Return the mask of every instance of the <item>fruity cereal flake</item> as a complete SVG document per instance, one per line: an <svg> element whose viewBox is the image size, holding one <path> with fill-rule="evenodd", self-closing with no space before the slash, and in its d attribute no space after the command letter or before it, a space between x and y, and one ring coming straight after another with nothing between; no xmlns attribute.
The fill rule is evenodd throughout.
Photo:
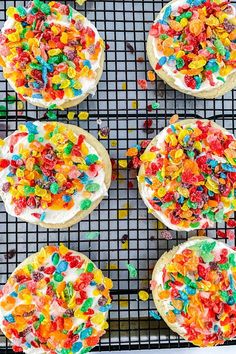
<svg viewBox="0 0 236 354"><path fill-rule="evenodd" d="M223 344L226 340L233 340L236 336L236 256L235 251L223 243L206 237L193 237L186 242L165 253L157 262L153 272L151 284L154 299L157 309L161 316L172 330L177 333L186 340L197 346L203 347L214 346L219 344Z"/></svg>
<svg viewBox="0 0 236 354"><path fill-rule="evenodd" d="M168 126L157 135L148 146L145 152L138 158L141 164L138 179L140 193L150 212L170 229L188 231L195 229L204 229L212 226L217 222L227 221L236 209L235 189L236 185L236 140L233 135L212 121L204 120L187 119Z"/></svg>
<svg viewBox="0 0 236 354"><path fill-rule="evenodd" d="M194 96L205 98L213 98L224 94L235 86L236 78L236 14L235 7L228 1L212 0L174 0L167 4L160 12L150 30L147 45L147 51L150 63L158 75L168 84L175 89Z"/></svg>
<svg viewBox="0 0 236 354"><path fill-rule="evenodd" d="M31 223L39 224L44 227L58 228L71 226L84 218L96 207L107 193L111 179L111 165L109 157L105 149L95 138L85 131L75 126L54 122L29 122L25 125L21 125L17 131L2 141L0 152L0 193L8 213Z"/></svg>
<svg viewBox="0 0 236 354"><path fill-rule="evenodd" d="M93 24L70 6L53 1L47 4L39 0L30 1L28 8L20 6L8 8L7 13L8 19L5 24L0 35L0 52L1 58L0 63L3 67L4 76L17 93L20 99L25 100L34 105L48 108L52 105L62 109L76 105L82 101L90 94L94 94L103 69L104 53L104 43Z"/></svg>
<svg viewBox="0 0 236 354"><path fill-rule="evenodd" d="M46 246L20 264L10 277L0 293L0 326L2 331L12 343L14 352L24 352L28 354L54 354L58 353L65 354L85 354L98 344L100 338L105 332L108 327L106 320L108 312L111 307L110 289L112 288L112 281L108 278L104 277L101 271L83 254L68 249L63 245L58 246Z"/></svg>

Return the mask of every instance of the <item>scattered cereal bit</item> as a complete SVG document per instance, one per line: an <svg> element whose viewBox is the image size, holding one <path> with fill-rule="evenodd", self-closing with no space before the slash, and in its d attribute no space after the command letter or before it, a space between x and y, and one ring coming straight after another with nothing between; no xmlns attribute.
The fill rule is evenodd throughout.
<svg viewBox="0 0 236 354"><path fill-rule="evenodd" d="M85 236L86 239L88 240L92 240L98 238L100 234L100 232L88 232Z"/></svg>
<svg viewBox="0 0 236 354"><path fill-rule="evenodd" d="M158 313L152 310L150 310L149 313L150 316L156 320L161 320L161 318Z"/></svg>
<svg viewBox="0 0 236 354"><path fill-rule="evenodd" d="M157 226L159 230L161 230L165 228L164 224L160 221L158 220Z"/></svg>
<svg viewBox="0 0 236 354"><path fill-rule="evenodd" d="M151 70L150 69L147 73L148 80L151 81L155 81L156 80L156 76L154 72Z"/></svg>
<svg viewBox="0 0 236 354"><path fill-rule="evenodd" d="M143 79L141 80L137 80L138 86L143 90L147 90L148 86L147 84L147 80Z"/></svg>
<svg viewBox="0 0 236 354"><path fill-rule="evenodd" d="M117 140L111 140L111 146L113 147L117 147Z"/></svg>
<svg viewBox="0 0 236 354"><path fill-rule="evenodd" d="M107 264L106 267L107 270L117 270L118 269L118 265L115 263L111 263L111 262Z"/></svg>
<svg viewBox="0 0 236 354"><path fill-rule="evenodd" d="M129 272L130 277L133 278L137 278L137 269L132 264L126 263L126 266Z"/></svg>
<svg viewBox="0 0 236 354"><path fill-rule="evenodd" d="M222 238L226 238L227 237L226 232L220 231L222 230L217 230L217 232L216 233L218 237Z"/></svg>
<svg viewBox="0 0 236 354"><path fill-rule="evenodd" d="M128 217L129 211L130 208L128 203L125 203L118 212L118 219L124 219Z"/></svg>
<svg viewBox="0 0 236 354"><path fill-rule="evenodd" d="M169 124L173 124L177 122L179 120L179 116L176 114L174 115L170 118Z"/></svg>
<svg viewBox="0 0 236 354"><path fill-rule="evenodd" d="M206 234L206 230L200 230L202 229L198 230L198 236L205 236Z"/></svg>
<svg viewBox="0 0 236 354"><path fill-rule="evenodd" d="M7 95L7 96L4 100L8 102L8 104L14 104L16 100L16 96L11 95Z"/></svg>
<svg viewBox="0 0 236 354"><path fill-rule="evenodd" d="M128 163L126 159L125 161L124 159L122 160L118 160L118 165L123 168L127 168Z"/></svg>
<svg viewBox="0 0 236 354"><path fill-rule="evenodd" d="M134 187L134 185L132 181L128 181L128 189L133 189Z"/></svg>
<svg viewBox="0 0 236 354"><path fill-rule="evenodd" d="M52 121L57 119L57 113L53 111L49 110L47 113L47 116L49 120L53 120Z"/></svg>
<svg viewBox="0 0 236 354"><path fill-rule="evenodd" d="M127 298L120 297L122 298L119 300L119 304L121 308L128 308L129 304L129 302Z"/></svg>
<svg viewBox="0 0 236 354"><path fill-rule="evenodd" d="M123 241L121 246L122 250L128 250L129 246L129 242L127 239L124 243Z"/></svg>
<svg viewBox="0 0 236 354"><path fill-rule="evenodd" d="M127 84L128 83L124 82L122 84L122 90L126 90L127 88Z"/></svg>
<svg viewBox="0 0 236 354"><path fill-rule="evenodd" d="M86 1L87 0L76 0L76 1L80 6L84 4Z"/></svg>
<svg viewBox="0 0 236 354"><path fill-rule="evenodd" d="M123 244L129 239L128 234L124 234L121 239L122 244Z"/></svg>
<svg viewBox="0 0 236 354"><path fill-rule="evenodd" d="M6 106L2 105L0 105L0 116L6 116L7 112L6 114Z"/></svg>
<svg viewBox="0 0 236 354"><path fill-rule="evenodd" d="M78 116L79 120L87 120L89 117L89 113L84 111L80 112Z"/></svg>
<svg viewBox="0 0 236 354"><path fill-rule="evenodd" d="M153 102L152 105L152 109L155 110L159 108L160 107L160 103L156 102Z"/></svg>
<svg viewBox="0 0 236 354"><path fill-rule="evenodd" d="M16 250L14 249L9 250L5 255L4 253L4 257L7 261L8 258L9 260L13 258L16 254Z"/></svg>
<svg viewBox="0 0 236 354"><path fill-rule="evenodd" d="M138 107L138 102L136 101L132 101L131 105L132 109L137 109Z"/></svg>
<svg viewBox="0 0 236 354"><path fill-rule="evenodd" d="M135 49L134 48L129 42L126 42L126 46L128 50L129 50L131 54L134 54Z"/></svg>
<svg viewBox="0 0 236 354"><path fill-rule="evenodd" d="M97 124L100 126L102 123L102 119L100 118L97 119Z"/></svg>
<svg viewBox="0 0 236 354"><path fill-rule="evenodd" d="M161 237L167 240L169 240L173 239L173 237L170 231L164 230L160 232Z"/></svg>
<svg viewBox="0 0 236 354"><path fill-rule="evenodd" d="M73 120L75 115L75 112L69 111L71 112L68 112L67 116L68 120Z"/></svg>
<svg viewBox="0 0 236 354"><path fill-rule="evenodd" d="M18 101L17 104L17 110L19 111L24 110L24 103L22 101Z"/></svg>
<svg viewBox="0 0 236 354"><path fill-rule="evenodd" d="M138 294L140 300L145 302L146 301L149 299L149 295L146 291L142 290L140 290Z"/></svg>
<svg viewBox="0 0 236 354"><path fill-rule="evenodd" d="M147 107L148 112L152 112L153 108L152 110L152 105L150 103Z"/></svg>
<svg viewBox="0 0 236 354"><path fill-rule="evenodd" d="M139 63L143 63L144 62L144 58L142 57L138 57L136 61Z"/></svg>
<svg viewBox="0 0 236 354"><path fill-rule="evenodd" d="M98 134L101 139L107 139L110 131L110 128L108 127L103 127L99 130Z"/></svg>
<svg viewBox="0 0 236 354"><path fill-rule="evenodd" d="M150 118L149 118L145 120L143 124L143 127L146 129L144 130L151 128L153 124L153 120Z"/></svg>
<svg viewBox="0 0 236 354"><path fill-rule="evenodd" d="M227 226L232 227L236 227L236 220L230 219L227 221Z"/></svg>
<svg viewBox="0 0 236 354"><path fill-rule="evenodd" d="M226 233L227 240L228 238L231 242L232 241L235 239L235 231L229 230L227 230Z"/></svg>
<svg viewBox="0 0 236 354"><path fill-rule="evenodd" d="M110 45L107 43L106 42L105 49L108 51L110 49Z"/></svg>

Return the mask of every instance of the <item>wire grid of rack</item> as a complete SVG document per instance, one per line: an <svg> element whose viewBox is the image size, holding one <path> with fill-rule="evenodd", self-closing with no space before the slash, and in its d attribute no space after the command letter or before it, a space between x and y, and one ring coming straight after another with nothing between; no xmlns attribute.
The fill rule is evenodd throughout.
<svg viewBox="0 0 236 354"><path fill-rule="evenodd" d="M95 211L83 221L66 230L46 230L13 218L6 213L2 201L0 205L0 281L2 286L16 266L28 256L47 244L56 244L63 242L70 248L83 252L95 262L114 282L113 297L113 307L109 314L110 329L102 339L96 350L127 350L159 348L177 348L191 346L169 330L163 321L157 321L149 317L149 310L156 310L151 298L146 302L138 301L138 291L141 289L149 291L149 283L153 266L160 255L174 245L184 241L195 233L171 232L173 239L167 240L163 237L161 225L149 214L138 193L135 172L117 166L114 171L115 178L112 183L108 198L104 200ZM149 28L157 13L167 1L141 0L99 0L92 1L88 0L81 8L73 1L60 1L72 6L87 16L95 25L107 44L106 61L102 78L95 96L89 98L78 106L69 110L75 112L90 111L89 121L80 121L76 118L71 122L82 127L101 140L113 160L124 159L126 150L144 139L150 139L166 126L171 115L177 113L181 118L190 117L198 117L214 119L232 132L236 129L234 121L236 89L222 97L214 100L202 100L187 96L171 89L158 79L155 83L149 83L147 92L138 88L137 79L146 79L146 73L150 68L145 51L145 44ZM6 96L15 94L1 76L0 105L6 105L6 115L0 118L0 134L3 138L12 132L27 119L43 119L47 111L26 104L24 109L17 104L13 105L5 100ZM26 5L29 1L0 1L0 14L1 28L6 18L6 11L9 6ZM127 261L137 267L138 275L136 279L131 279L126 268ZM0 353L13 353L3 335L0 339ZM102 127L110 127L110 132L107 139L100 139L97 132ZM215 228L207 231L207 235L215 237L218 229L225 231L225 224L218 224ZM143 129L143 122L147 117L153 120L153 130L149 131ZM91 241L87 241L86 234L91 231L99 231L99 237ZM67 122L67 111L58 111L58 121ZM147 107L153 102L159 102L160 108L156 111L149 112ZM122 247L123 235L128 235L129 248ZM119 210L127 210L127 218L119 219ZM127 42L133 47L133 51L127 48ZM135 186L129 189L130 181ZM133 109L135 101L138 108ZM236 340L226 344L235 344Z"/></svg>

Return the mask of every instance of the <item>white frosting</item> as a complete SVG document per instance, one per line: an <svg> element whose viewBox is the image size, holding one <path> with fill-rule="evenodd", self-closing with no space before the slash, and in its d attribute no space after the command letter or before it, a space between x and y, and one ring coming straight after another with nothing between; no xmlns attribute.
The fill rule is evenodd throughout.
<svg viewBox="0 0 236 354"><path fill-rule="evenodd" d="M66 284L74 284L79 278L80 274L85 273L88 263L93 263L92 261L82 254L74 251L70 250L74 256L77 256L84 260L84 262L80 269L67 267L69 268L63 273ZM100 308L101 307L98 302L101 297L101 293L95 296L93 293L96 288L96 283L93 285L89 284L84 290L87 294L87 298L93 298L93 303L90 308L94 310L94 315L101 313ZM36 308L34 315L39 318L42 306L40 302L40 296L46 295L47 286L37 291L37 295L32 296L31 304L34 304ZM56 299L50 303L49 309L51 318L55 319L65 313L66 309L58 304ZM0 300L4 302L9 294L18 290L7 284L2 288L3 295ZM7 311L0 305L0 325L1 329L5 334L5 327L2 323L6 315L12 314L13 310ZM23 345L24 352L28 354L45 354L45 351L41 348L36 348L32 347L27 349L27 345ZM78 328L85 320L81 318L73 316L73 325L71 329L72 332ZM108 311L104 312L104 321L100 324L96 324L92 323L92 327L98 332L102 330L101 326L106 320ZM25 337L28 344L36 338L33 333L29 332ZM31 255L30 262L24 261L11 276L10 278L13 278L16 271L22 267L29 263L33 263L33 259ZM15 298L16 302L14 308L20 305L24 305L26 302L18 297ZM43 266L48 267L53 265L50 258L45 259ZM14 336L13 345L22 347L21 341ZM74 312L82 306L76 304L72 309ZM61 348L56 348L56 353L61 353ZM74 294L78 295L78 291L74 291ZM36 267L35 272L40 271ZM51 281L53 276L49 275ZM95 270L97 267L93 264ZM61 295L56 297L60 299ZM32 326L28 325L29 329Z"/></svg>
<svg viewBox="0 0 236 354"><path fill-rule="evenodd" d="M216 245L214 249L214 253L220 253L218 252L226 248L227 248L229 254L235 254L235 251L233 250L228 246L222 242L214 240L215 239L206 239L204 240L200 238L199 239L191 239L185 242L178 246L178 249L175 255L180 254L186 249L190 248L201 242L207 242L211 243L215 241L216 241ZM160 285L163 290L164 283L163 282L163 274L164 266L163 269L162 269L157 272L154 271L152 276L152 280L156 281L155 288L158 288ZM170 299L161 299L161 304L163 308L165 313L167 313L171 310L173 310L173 307L170 302ZM182 324L177 321L174 323L174 327L180 332L184 335L187 333L184 327L180 326ZM193 275L189 274L188 273L188 277L195 281L195 279ZM185 287L185 283L182 289L180 288L181 291ZM171 259L169 263L171 263ZM202 295L203 297L203 293L202 291ZM230 273L232 274L231 270Z"/></svg>
<svg viewBox="0 0 236 354"><path fill-rule="evenodd" d="M19 217L28 222L37 222L38 220L31 213L40 213L46 212L46 217L44 220L44 224L52 224L65 223L73 218L80 210L80 204L82 199L84 199L81 194L85 191L77 192L72 196L74 203L73 207L68 210L54 210L38 208L32 209L27 206L19 216L16 215L14 209L14 204L12 204L12 196L9 192L5 194L2 190L2 185L6 182L6 178L9 173L9 169L5 167L0 173L0 189L1 195L5 205L6 210L11 216ZM107 189L105 183L105 172L102 167L98 172L97 176L92 178L93 182L99 184L100 188L97 192L91 193L90 201L94 202L104 195L107 195ZM20 139L18 141L14 146L14 150L13 154L9 150L9 142L12 135L5 139L5 144L0 151L0 158L11 159L12 155L16 154L19 152L19 146L22 144L26 146L29 145L27 138L27 136ZM85 143L89 151L89 154L96 154L102 162L102 157L98 154L94 147L93 147L85 141ZM37 121L33 123L38 127L39 135L43 136L44 131L43 129L44 123ZM45 138L44 143L45 144L48 142Z"/></svg>
<svg viewBox="0 0 236 354"><path fill-rule="evenodd" d="M145 181L143 182L139 182L139 186L140 193L143 200L148 209L150 209L151 213L156 217L170 229L178 231L192 231L193 229L194 228L188 227L190 228L184 228L180 226L172 224L169 219L162 211L154 210L152 206L148 200L152 200L153 196L153 191ZM155 146L159 148L164 144L166 137L168 134L167 130L169 129L169 126L165 128L158 134L158 137L155 142ZM201 229L203 224L204 225L207 221L211 228L214 224L215 223L207 218L202 218L200 221L200 225L196 228L195 229ZM216 156L214 154L213 158L222 163L227 163L227 160L225 158ZM187 126L195 127L197 125L192 123L191 125L187 123L185 125L183 120L181 125L184 129ZM230 210L232 209L228 208L224 208L224 212L226 213ZM150 181L153 178L149 177ZM138 176L138 181L139 181L139 177ZM203 155L198 155L201 156Z"/></svg>
<svg viewBox="0 0 236 354"><path fill-rule="evenodd" d="M192 89L185 84L184 79L184 74L176 70L177 72L175 73L173 72L174 67L169 66L167 62L160 68L167 74L167 75L174 79L175 85L177 85L180 89L187 90L197 93L197 92L208 91L212 90L213 88L217 88L223 85L225 83L222 81L217 79L218 76L220 76L219 73L220 72L212 73L213 80L215 84L215 86L211 86L208 80L204 80L201 84L200 88L198 89ZM164 56L162 52L157 49L156 42L156 40L153 36L152 41L152 43L156 61L158 62L160 58ZM180 15L177 11L178 7L183 5L187 3L185 0L179 0L174 2L170 5L171 7L173 12L176 11L176 14ZM236 10L234 6L230 5L228 6L231 6L233 10L232 14L228 15L228 19L231 19L236 16ZM156 24L159 20L163 19L163 17L165 10L162 9L160 13L156 19L155 22ZM224 76L224 79L227 80L227 77L233 73L234 72L236 72L236 69L233 69L228 75ZM221 62L221 67L223 67L225 63Z"/></svg>
<svg viewBox="0 0 236 354"><path fill-rule="evenodd" d="M42 99L33 98L26 96L23 97L32 104L38 105L43 104L43 106L48 107L53 104L55 104L59 107L67 102L78 100L78 98L84 98L89 94L94 95L96 92L97 78L90 78L82 77L78 80L82 85L82 95L71 98L66 98L53 100L48 102ZM73 18L79 15L79 18L83 18L83 27L89 27L93 30L95 34L95 39L97 43L101 38L96 28L86 17L82 16L79 12L72 8L73 12ZM93 60L89 59L87 50L83 50L83 53L85 53L86 59L90 60L91 68L94 72L99 70L101 66L101 61L104 50L101 48L100 52L98 56L97 60ZM49 23L59 24L66 27L69 27L69 23L67 17L68 16L63 16L63 20L58 21L57 19L47 20L48 24ZM8 18L3 27L1 31L3 34L6 29L14 28L16 21L12 18ZM13 89L17 92L17 89L12 80L8 79L9 82ZM6 70L12 71L12 69L9 62L5 61L6 65ZM4 56L0 53L3 58L4 60Z"/></svg>

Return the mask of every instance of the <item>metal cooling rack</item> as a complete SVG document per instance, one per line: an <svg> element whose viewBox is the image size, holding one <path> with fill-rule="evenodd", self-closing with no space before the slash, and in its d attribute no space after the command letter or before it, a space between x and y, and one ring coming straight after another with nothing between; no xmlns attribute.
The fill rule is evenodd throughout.
<svg viewBox="0 0 236 354"><path fill-rule="evenodd" d="M173 239L168 241L163 238L159 224L148 212L138 193L135 172L117 167L114 172L118 177L113 181L108 198L103 201L96 210L84 220L67 230L47 230L20 221L6 214L2 201L0 205L0 284L3 285L16 266L28 256L47 244L56 244L63 242L70 248L84 252L114 281L113 298L113 307L109 314L110 329L96 349L102 351L146 349L157 348L177 348L191 346L169 330L163 321L156 321L149 317L149 310L156 310L151 298L146 302L138 301L138 290L148 290L148 285L154 264L164 251L171 249L173 245L184 241L194 233L172 232ZM165 86L161 80L149 85L148 91L138 89L137 80L146 78L146 72L150 69L145 52L145 43L150 26L158 12L167 1L141 0L89 1L81 8L72 1L62 1L78 9L94 22L101 35L110 48L106 52L106 62L103 76L98 86L98 93L70 111L90 111L90 117L88 121L75 120L71 123L79 125L98 138L98 128L110 126L109 138L101 140L114 160L125 158L125 153L128 148L144 139L150 139L168 124L169 117L176 112L181 118L198 117L214 119L232 132L236 131L236 124L234 124L236 89L221 98L213 100L202 100L184 95ZM5 137L16 129L18 125L30 118L42 119L47 111L26 104L22 112L19 106L10 104L4 100L7 95L15 95L1 76L0 81L0 105L6 105L6 116L0 117L0 136ZM2 28L8 6L24 5L29 1L0 1L0 19ZM126 261L137 267L138 273L137 279L130 279L126 266ZM3 335L0 342L0 354L13 353ZM153 118L153 131L150 135L143 129L143 123L146 118ZM225 224L218 224L216 228L207 231L207 235L215 237L218 229L225 231ZM99 237L91 241L86 240L86 234L90 231L99 231ZM147 106L153 102L160 102L160 108L156 111L148 112ZM129 237L129 249L122 249L122 238L125 234ZM58 121L67 122L67 111L58 112ZM121 209L127 210L127 218L119 220L117 212ZM128 42L135 49L132 54L127 47ZM128 182L135 184L133 189L128 189ZM136 101L138 109L131 109ZM143 62L136 61L138 57L143 57ZM126 90L121 89L124 82L126 83ZM236 344L235 340L229 344Z"/></svg>

